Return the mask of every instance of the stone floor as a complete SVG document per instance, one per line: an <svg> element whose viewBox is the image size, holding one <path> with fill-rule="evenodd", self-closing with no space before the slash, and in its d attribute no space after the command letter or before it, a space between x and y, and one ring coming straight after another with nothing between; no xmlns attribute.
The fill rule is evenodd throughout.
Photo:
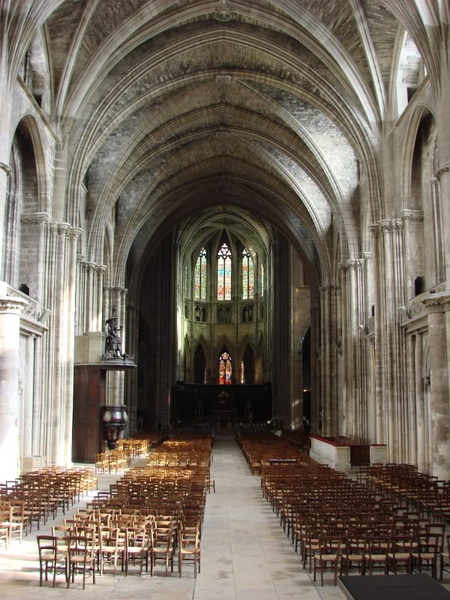
<svg viewBox="0 0 450 600"><path fill-rule="evenodd" d="M231 436L216 436L213 452L212 476L216 482L216 493L208 495L202 542L202 572L195 580L189 566L184 569L182 579L175 572L166 578L159 565L153 577L130 574L129 576L106 574L97 578L95 586L89 579L84 592L78 580L68 591L61 575L55 589L49 583L40 588L37 558L36 531L26 537L21 545L14 540L8 552L0 548L0 600L43 600L60 597L77 599L83 597L113 598L119 600L158 597L163 600L344 600L344 594L333 585L331 573L326 577L324 586L315 586L305 571L267 502L262 499L258 476L252 476L238 447ZM109 482L117 476L99 476L99 489L108 489ZM50 525L39 532L49 533Z"/></svg>

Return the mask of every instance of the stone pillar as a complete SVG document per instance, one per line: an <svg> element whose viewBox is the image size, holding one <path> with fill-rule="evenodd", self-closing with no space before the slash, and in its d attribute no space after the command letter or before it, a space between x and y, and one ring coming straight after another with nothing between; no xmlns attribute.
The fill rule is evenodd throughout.
<svg viewBox="0 0 450 600"><path fill-rule="evenodd" d="M427 458L429 454L428 449L428 444L426 444L426 434L429 415L426 415L425 410L424 388L425 384L428 386L428 380L425 381L423 375L423 334L417 333L414 337L415 383L414 381L416 409L415 407L416 421L416 430L417 447L416 458L419 471L425 471L428 467L428 463Z"/></svg>
<svg viewBox="0 0 450 600"><path fill-rule="evenodd" d="M383 423L384 439L378 439L377 443L388 443L388 460L392 462L403 460L402 447L404 440L404 421L406 417L405 410L404 366L406 361L405 340L405 333L401 330L398 308L404 305L403 268L403 248L402 231L403 223L401 219L381 220L379 226L380 234L378 238L378 304L376 308L376 318L379 323L379 334L376 338L376 351L379 356L380 366L382 400L381 405Z"/></svg>
<svg viewBox="0 0 450 600"><path fill-rule="evenodd" d="M126 318L126 299L127 289L118 286L114 287L106 288L109 292L111 311L115 308L119 326L122 327L120 334L122 345L122 352L125 352L126 345L126 336L125 332ZM124 380L125 376L123 371L108 371L107 376L107 385L106 402L110 405L117 405L124 404L125 400L124 395Z"/></svg>
<svg viewBox="0 0 450 600"><path fill-rule="evenodd" d="M3 248L5 227L4 218L6 201L8 189L8 177L11 173L11 167L4 162L0 162L0 248ZM0 269L3 269L3 258L0 262ZM2 272L0 272L0 278L5 278L5 274Z"/></svg>
<svg viewBox="0 0 450 600"><path fill-rule="evenodd" d="M381 299L381 281L380 272L382 271L380 267L382 254L380 250L380 230L378 225L370 226L373 266L374 308L374 315L373 319L374 327L373 365L374 373L374 420L371 431L371 443L386 444L385 419L382 368L381 349L384 332L381 326L380 311L383 303Z"/></svg>
<svg viewBox="0 0 450 600"><path fill-rule="evenodd" d="M67 313L68 289L69 281L66 277L66 245L67 237L70 227L67 223L52 223L50 227L51 267L50 281L51 289L49 296L51 303L52 316L51 339L51 354L50 359L53 369L52 378L53 388L51 394L51 436L50 459L53 464L65 464L66 459L64 439L66 434L65 429L66 424L64 404L66 400L65 378L67 366L67 337L70 333L73 337L73 324L69 325L67 321Z"/></svg>
<svg viewBox="0 0 450 600"><path fill-rule="evenodd" d="M320 336L320 311L318 306L312 305L310 310L311 320L311 429L312 433L322 434L322 426L323 412L321 388L321 359Z"/></svg>
<svg viewBox="0 0 450 600"><path fill-rule="evenodd" d="M344 367L343 380L343 397L344 409L342 431L345 435L354 435L360 437L367 437L368 433L365 375L365 367L366 363L365 356L366 346L365 342L366 328L365 299L365 259L352 259L340 265L341 275L342 301L342 347Z"/></svg>
<svg viewBox="0 0 450 600"><path fill-rule="evenodd" d="M133 434L137 431L137 406L138 384L138 373L137 369L133 369L128 375L126 379L126 388L125 390L126 400L129 410L129 421L128 428L130 433ZM138 307L127 305L127 354L132 357L135 362L137 362L138 350L139 316Z"/></svg>
<svg viewBox="0 0 450 600"><path fill-rule="evenodd" d="M70 367L65 370L64 393L64 405L62 417L64 421L64 434L62 442L63 446L63 459L65 464L71 463L72 452L73 410L74 378L74 374L75 340L73 335L75 318L76 296L77 248L78 239L82 232L80 228L72 228L67 231L66 270L66 290L65 319L70 333L66 337L66 364Z"/></svg>
<svg viewBox="0 0 450 600"><path fill-rule="evenodd" d="M339 335L340 326L338 322L338 297L340 290L335 286L330 285L325 287L320 288L320 297L321 307L320 314L321 322L320 326L321 340L321 401L323 415L322 420L322 435L329 436L338 435L340 429L339 418L338 385L339 377L338 354L340 342Z"/></svg>
<svg viewBox="0 0 450 600"><path fill-rule="evenodd" d="M19 475L19 432L18 428L19 380L19 372L20 358L19 354L20 334L20 315L22 311L28 304L24 299L6 296L6 284L2 283L0 287L0 458L0 483L9 480L13 480Z"/></svg>
<svg viewBox="0 0 450 600"><path fill-rule="evenodd" d="M441 293L431 294L423 300L428 314L428 331L429 347L430 393L431 429L431 473L441 479L450 479L450 443L449 432L450 428L449 367L450 345L450 291Z"/></svg>
<svg viewBox="0 0 450 600"><path fill-rule="evenodd" d="M450 165L446 165L441 167L436 173L436 177L439 181L440 200L440 204L442 212L443 234L443 255L445 263L443 270L445 274L445 280L450 283Z"/></svg>

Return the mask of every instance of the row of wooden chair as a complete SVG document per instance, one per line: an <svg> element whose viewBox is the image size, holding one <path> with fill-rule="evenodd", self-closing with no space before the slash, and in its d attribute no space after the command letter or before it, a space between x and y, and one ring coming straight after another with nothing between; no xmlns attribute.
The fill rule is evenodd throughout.
<svg viewBox="0 0 450 600"><path fill-rule="evenodd" d="M199 528L180 524L176 537L172 519L155 518L146 520L124 528L99 526L98 530L85 526L73 527L63 532L63 536L58 536L58 529L54 528L52 536L37 536L40 570L40 586L52 573L52 583L55 588L57 573L63 573L68 587L73 583L76 572L83 575L83 589L85 589L86 575L91 574L94 585L96 573L102 576L108 563L112 568L115 576L119 566L127 577L131 568L138 567L140 577L144 571L153 576L156 565L160 563L164 564L166 577L174 568L174 556L178 556L178 573L182 577L183 563L189 561L194 564L194 577L201 569L200 532Z"/></svg>
<svg viewBox="0 0 450 600"><path fill-rule="evenodd" d="M360 574L371 573L376 567L387 573L404 569L407 573L428 567L433 577L441 576L450 561L449 537L445 535L445 523L433 517L433 512L424 513L414 501L417 496L410 495L410 481L425 481L424 487L434 486L432 478L421 477L411 468L396 469L394 465L378 468L355 481L323 465L316 464L300 456L291 456L279 442L272 446L262 434L256 439L240 439L242 447L252 469L250 455L263 455L260 468L262 491L295 547L300 553L303 566L314 572L314 580L319 570L323 584L323 572L328 568L333 572L335 585L338 573L347 573L356 567ZM265 446L258 451L258 444Z"/></svg>

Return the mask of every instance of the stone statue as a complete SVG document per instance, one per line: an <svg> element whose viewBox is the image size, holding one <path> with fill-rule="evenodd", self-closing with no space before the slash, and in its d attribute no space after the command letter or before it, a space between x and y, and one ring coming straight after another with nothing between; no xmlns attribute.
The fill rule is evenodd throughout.
<svg viewBox="0 0 450 600"><path fill-rule="evenodd" d="M116 316L113 316L107 319L106 324L107 329L106 331L105 354L106 357L119 358L123 358L121 340L119 335L119 331L123 328L118 326L118 320Z"/></svg>

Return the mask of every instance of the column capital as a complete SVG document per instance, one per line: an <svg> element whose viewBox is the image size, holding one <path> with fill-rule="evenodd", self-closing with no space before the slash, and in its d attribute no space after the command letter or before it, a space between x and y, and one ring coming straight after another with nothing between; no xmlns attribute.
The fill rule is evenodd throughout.
<svg viewBox="0 0 450 600"><path fill-rule="evenodd" d="M423 215L423 211L421 210L404 209L401 213L401 217L403 221L419 222L423 222L424 217Z"/></svg>
<svg viewBox="0 0 450 600"><path fill-rule="evenodd" d="M106 291L119 293L126 294L128 293L128 289L120 286L111 286L109 287L105 287L105 289Z"/></svg>
<svg viewBox="0 0 450 600"><path fill-rule="evenodd" d="M394 219L384 219L380 220L379 224L379 228L381 232L385 234L390 233L393 231L398 231L402 229L403 225L403 221L399 217Z"/></svg>
<svg viewBox="0 0 450 600"><path fill-rule="evenodd" d="M50 223L50 215L46 212L36 212L34 213L25 213L21 215L20 219L22 224L46 224Z"/></svg>
<svg viewBox="0 0 450 600"><path fill-rule="evenodd" d="M100 265L96 263L83 260L79 260L81 267L87 271L90 271L98 273L104 273L107 269L108 268L104 265Z"/></svg>
<svg viewBox="0 0 450 600"><path fill-rule="evenodd" d="M338 263L338 269L341 270L355 270L364 268L365 265L367 260L366 258L359 258L357 259L349 259L349 260Z"/></svg>
<svg viewBox="0 0 450 600"><path fill-rule="evenodd" d="M68 230L67 234L70 239L74 241L78 240L78 239L81 235L83 233L83 229L81 228L76 227L72 227Z"/></svg>

